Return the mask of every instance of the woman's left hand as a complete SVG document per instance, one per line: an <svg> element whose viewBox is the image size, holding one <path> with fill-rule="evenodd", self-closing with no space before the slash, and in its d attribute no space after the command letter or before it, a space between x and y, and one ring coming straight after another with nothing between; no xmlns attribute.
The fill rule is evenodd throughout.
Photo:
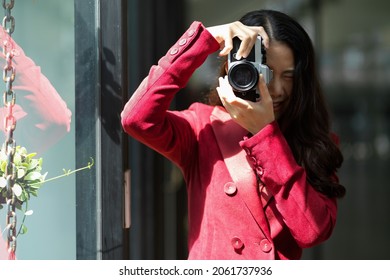
<svg viewBox="0 0 390 280"><path fill-rule="evenodd" d="M227 111L236 122L244 128L254 135L267 125L275 120L275 115L274 115L272 99L270 95L263 77L260 74L258 88L260 95L260 100L256 102L245 100L236 96L233 91L228 81L228 77L227 76L219 78L219 86L216 88L222 103Z"/></svg>
<svg viewBox="0 0 390 280"><path fill-rule="evenodd" d="M233 47L233 38L236 37L240 39L241 41L239 49L237 50L236 57L237 61L243 57L246 58L251 51L259 34L262 38L264 47L267 48L269 47L269 38L265 30L262 26L247 26L238 21L236 21L231 23L209 27L207 29L218 42L221 47L220 56L225 56L229 54Z"/></svg>

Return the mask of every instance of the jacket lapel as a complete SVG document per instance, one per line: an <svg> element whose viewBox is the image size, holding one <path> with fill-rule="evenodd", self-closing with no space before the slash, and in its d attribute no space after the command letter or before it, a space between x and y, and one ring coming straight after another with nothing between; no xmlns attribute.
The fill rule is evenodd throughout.
<svg viewBox="0 0 390 280"><path fill-rule="evenodd" d="M265 236L270 239L270 234L267 222L265 216L261 199L258 193L258 186L256 176L247 159L246 153L238 143L249 133L245 129L232 120L229 114L225 110L220 107L215 107L211 115L211 124L226 165L233 180L237 185L239 195L241 197Z"/></svg>

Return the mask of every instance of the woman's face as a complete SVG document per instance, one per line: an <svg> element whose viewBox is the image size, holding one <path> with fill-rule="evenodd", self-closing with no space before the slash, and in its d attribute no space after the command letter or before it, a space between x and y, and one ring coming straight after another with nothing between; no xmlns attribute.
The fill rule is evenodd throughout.
<svg viewBox="0 0 390 280"><path fill-rule="evenodd" d="M266 51L267 64L269 68L273 71L273 78L268 85L269 92L272 98L275 117L278 119L282 114L288 106L293 87L294 63L294 56L292 51L286 44L276 41L271 41L269 47Z"/></svg>

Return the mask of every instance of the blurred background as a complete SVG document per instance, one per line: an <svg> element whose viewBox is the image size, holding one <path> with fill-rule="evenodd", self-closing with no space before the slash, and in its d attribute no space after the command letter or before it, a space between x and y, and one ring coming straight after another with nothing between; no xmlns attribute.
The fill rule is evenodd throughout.
<svg viewBox="0 0 390 280"><path fill-rule="evenodd" d="M208 26L234 21L250 10L266 8L280 10L296 18L304 27L311 37L316 50L324 90L331 111L334 131L339 134L345 161L339 172L340 181L347 187L347 194L339 203L339 216L333 236L325 244L304 251L304 259L390 259L390 202L389 172L390 160L390 21L388 17L390 2L383 0L265 0L261 1L203 0L110 0L71 1L16 0L13 12L16 22L16 27L13 37L29 56L39 65L73 112L71 132L44 155L44 164L53 176L61 173L62 168L71 169L84 166L92 156L96 163L93 170L77 174L43 187L38 198L33 198L31 204L35 214L27 218L28 234L19 237L17 254L20 259L185 259L187 255L186 238L186 195L184 182L178 170L159 155L123 134L118 120L122 107L148 72L151 65L156 64L194 20L201 21ZM217 58L211 56L193 76L187 88L176 97L173 107L181 109L197 100L215 84ZM5 219L1 216L0 225L3 229Z"/></svg>

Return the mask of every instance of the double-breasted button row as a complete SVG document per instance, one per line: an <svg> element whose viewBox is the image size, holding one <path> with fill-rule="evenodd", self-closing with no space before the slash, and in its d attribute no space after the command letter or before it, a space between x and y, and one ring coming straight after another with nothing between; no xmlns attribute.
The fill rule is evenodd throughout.
<svg viewBox="0 0 390 280"><path fill-rule="evenodd" d="M171 48L170 53L171 55L175 55L179 52L179 48L187 44L188 42L189 37L191 37L195 34L195 30L191 29L181 38L175 46Z"/></svg>
<svg viewBox="0 0 390 280"><path fill-rule="evenodd" d="M234 249L234 250L238 251L242 250L245 246L244 247L244 243L238 236L234 236L231 240L231 244ZM271 251L272 249L272 243L267 239L262 239L259 244L261 250L265 253L267 253Z"/></svg>

